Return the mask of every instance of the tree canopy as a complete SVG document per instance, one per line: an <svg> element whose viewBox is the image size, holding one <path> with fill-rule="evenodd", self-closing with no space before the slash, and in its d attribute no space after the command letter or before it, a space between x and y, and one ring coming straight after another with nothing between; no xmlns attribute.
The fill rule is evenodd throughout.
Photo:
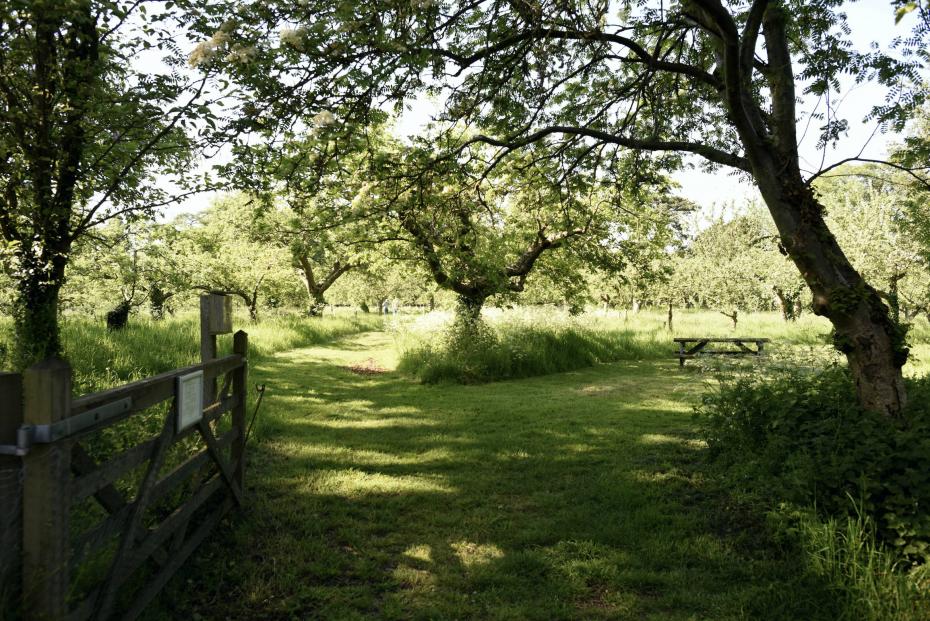
<svg viewBox="0 0 930 621"><path fill-rule="evenodd" d="M548 157L558 158L571 151L598 152L598 158L579 160L574 172L589 175L628 150L646 153L667 168L681 164L687 156L699 156L709 168L730 167L750 177L758 187L777 227L781 243L813 293L813 309L834 323L837 347L848 357L863 406L896 417L907 400L900 368L908 357L902 330L890 317L882 299L850 263L824 221L823 208L809 186L822 171L804 170L799 158L798 95L829 98L845 86L844 75L888 86L891 96L873 107L872 118L885 126L900 128L927 97L920 69L926 60L927 12L919 9L911 36L899 38L890 49L856 49L839 0L813 3L783 0L740 2L692 0L667 6L659 2L515 2L510 0L401 2L385 0L361 4L312 0L298 3L266 2L237 5L226 31L231 44L255 50L255 63L236 63L229 69L261 104L246 109L241 122L271 135L324 114L339 123L364 125L381 104L401 105L423 91L438 96L449 134L468 138L443 142L455 154L478 142L498 149L488 168L519 152L543 146ZM829 108L818 133L822 145L838 142L849 126ZM897 3L902 18L912 4Z"/></svg>

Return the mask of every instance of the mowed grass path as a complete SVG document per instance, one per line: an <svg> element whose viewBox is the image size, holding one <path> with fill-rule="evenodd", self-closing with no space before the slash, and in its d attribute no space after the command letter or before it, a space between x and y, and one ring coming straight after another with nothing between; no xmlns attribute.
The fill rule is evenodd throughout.
<svg viewBox="0 0 930 621"><path fill-rule="evenodd" d="M763 532L734 517L724 493L707 487L689 409L704 388L701 375L677 369L677 361L612 364L560 375L475 386L424 386L394 372L395 350L390 335L378 332L346 338L331 345L278 353L253 372L252 379L269 383L258 442L250 447L248 506L219 529L168 588L147 617L199 619L830 619L829 593L807 580L791 556L766 543ZM353 374L344 367L371 359L389 372L366 376Z"/></svg>

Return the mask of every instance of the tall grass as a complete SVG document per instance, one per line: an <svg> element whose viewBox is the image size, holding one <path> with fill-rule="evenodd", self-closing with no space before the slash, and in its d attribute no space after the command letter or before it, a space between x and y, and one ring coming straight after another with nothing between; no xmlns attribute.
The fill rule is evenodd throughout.
<svg viewBox="0 0 930 621"><path fill-rule="evenodd" d="M109 332L102 321L67 315L62 322L62 335L64 354L74 369L74 389L77 394L93 392L169 370L195 364L199 359L199 319L195 313L158 321L134 317L126 328ZM332 316L314 318L281 315L254 322L236 320L234 327L249 332L250 358L254 362L278 352L306 345L322 343L344 336L381 327L381 319L377 316L342 317ZM12 327L10 319L0 317L0 369L8 367ZM223 335L217 338L221 356L231 352L232 335Z"/></svg>
<svg viewBox="0 0 930 621"><path fill-rule="evenodd" d="M402 352L398 368L428 383L448 381L467 383L526 377L567 371L606 362L625 360L652 360L669 356L671 351L667 333L659 326L621 325L618 321L595 317L574 318L558 313L521 309L520 311L491 313L479 336L457 333L448 314L433 314L421 317L398 330L398 338Z"/></svg>
<svg viewBox="0 0 930 621"><path fill-rule="evenodd" d="M901 570L895 557L877 543L874 523L858 509L852 515L821 520L811 514L806 514L801 518L798 529L810 570L844 596L844 619L851 621L924 621L930 617L930 598L919 588L917 572L909 574Z"/></svg>
<svg viewBox="0 0 930 621"><path fill-rule="evenodd" d="M793 366L804 360L809 364L824 365L836 360L837 355L831 344L831 326L826 319L809 314L789 323L775 313L744 313L735 329L729 318L711 311L675 311L672 330L667 329L667 313L656 310L593 312L575 318L553 308L524 308L504 310L491 308L483 315L490 334L479 342L464 342L450 334L452 316L445 312L428 313L407 321L394 321L393 330L401 352L400 369L428 383L448 381L475 382L524 377L567 371L608 361L671 359L677 349L672 339L676 337L760 337L772 339L766 350L774 354L768 364ZM925 319L917 319L911 331L912 357L904 371L911 376L930 373L930 327ZM712 368L732 361L708 357L704 366Z"/></svg>

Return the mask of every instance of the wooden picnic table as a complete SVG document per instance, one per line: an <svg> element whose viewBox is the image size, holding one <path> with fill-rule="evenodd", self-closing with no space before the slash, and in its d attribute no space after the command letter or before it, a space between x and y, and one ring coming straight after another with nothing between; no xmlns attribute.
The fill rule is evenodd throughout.
<svg viewBox="0 0 930 621"><path fill-rule="evenodd" d="M678 344L679 365L684 366L685 360L702 354L719 355L753 355L758 356L762 354L764 349L764 344L770 342L770 339L761 337L733 337L727 338L705 337L681 337L672 339ZM735 345L738 349L706 350L706 346L711 343L730 344ZM749 346L755 344L755 349Z"/></svg>

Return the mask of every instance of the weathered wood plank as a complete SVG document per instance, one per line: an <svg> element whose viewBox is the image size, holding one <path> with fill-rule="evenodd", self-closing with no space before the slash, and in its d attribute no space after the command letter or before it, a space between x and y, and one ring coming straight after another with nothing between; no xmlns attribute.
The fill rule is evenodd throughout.
<svg viewBox="0 0 930 621"><path fill-rule="evenodd" d="M119 586L134 569L130 569L126 566L136 542L137 531L142 527L142 517L148 505L150 492L158 479L160 470L174 435L174 406L165 418L163 427L139 490L118 547L113 559L97 605L96 616L101 619L107 619L111 613ZM154 552L154 547L149 553Z"/></svg>
<svg viewBox="0 0 930 621"><path fill-rule="evenodd" d="M151 500L155 502L169 493L179 484L211 461L209 451L205 449L178 466L158 481L152 491ZM222 449L230 445L232 441L238 437L238 430L234 428L221 435L217 440L217 445Z"/></svg>
<svg viewBox="0 0 930 621"><path fill-rule="evenodd" d="M232 426L239 432L233 445L231 453L231 458L235 466L234 474L237 486L245 494L244 480L246 429L246 411L248 376L248 334L241 330L234 333L233 346L233 352L243 357L243 364L232 372L233 382L233 393L238 400L232 411Z"/></svg>
<svg viewBox="0 0 930 621"><path fill-rule="evenodd" d="M82 469L79 476L75 478L72 488L73 500L77 502L109 486L127 472L135 468L150 458L156 445L157 438L153 438L124 451L102 465L97 465L91 461L93 469L89 471ZM76 452L79 447L75 446Z"/></svg>
<svg viewBox="0 0 930 621"><path fill-rule="evenodd" d="M209 424L201 422L198 426L201 435L208 449L210 455L219 469L221 475L234 497L237 504L241 506L242 502L241 490L238 486L229 463L224 458L210 427Z"/></svg>
<svg viewBox="0 0 930 621"><path fill-rule="evenodd" d="M19 608L19 602L11 600L20 598L21 584L22 499L22 459L17 456L8 456L0 455L0 583L8 588L0 590L0 610L14 610ZM23 422L22 399L22 376L15 373L0 373L0 444L15 445L17 440L17 431ZM11 601L3 601L4 594Z"/></svg>
<svg viewBox="0 0 930 621"><path fill-rule="evenodd" d="M68 556L70 549L68 542L70 501L68 487L71 476L70 467L70 441L64 440L53 443L35 445L23 459L24 477L23 510L23 609L26 620L41 619L48 621L60 621L67 613L66 599L70 583ZM52 358L33 366L24 373L24 423L38 425L53 424L67 417L71 410L71 368L64 360Z"/></svg>
<svg viewBox="0 0 930 621"><path fill-rule="evenodd" d="M241 356L234 354L209 362L171 371L108 390L83 396L74 400L71 411L71 416L130 396L133 402L132 407L125 412L100 424L82 431L81 435L93 432L129 417L142 410L174 397L174 383L176 377L200 370L204 371L205 380L227 373L239 367L244 362Z"/></svg>
<svg viewBox="0 0 930 621"><path fill-rule="evenodd" d="M129 503L112 513L92 527L76 537L72 547L71 567L76 570L86 558L107 544L110 540L121 532L134 508L136 503Z"/></svg>
<svg viewBox="0 0 930 621"><path fill-rule="evenodd" d="M157 527L146 538L127 558L123 566L124 572L117 580L118 585L136 570L145 560L151 556L152 552L163 544L175 533L177 529L185 525L193 514L198 509L218 491L224 488L224 482L220 476L215 475L208 481L189 499L169 516Z"/></svg>
<svg viewBox="0 0 930 621"><path fill-rule="evenodd" d="M88 556L107 544L113 537L120 533L136 503L132 502L118 507L108 516L76 537L74 543L72 555L72 567L77 567ZM208 450L204 449L176 467L157 482L151 492L149 499L150 504L155 503L175 489L180 484L206 465L212 462ZM238 430L232 429L217 438L217 445L222 449L228 447L238 435ZM148 533L143 533L143 539Z"/></svg>

